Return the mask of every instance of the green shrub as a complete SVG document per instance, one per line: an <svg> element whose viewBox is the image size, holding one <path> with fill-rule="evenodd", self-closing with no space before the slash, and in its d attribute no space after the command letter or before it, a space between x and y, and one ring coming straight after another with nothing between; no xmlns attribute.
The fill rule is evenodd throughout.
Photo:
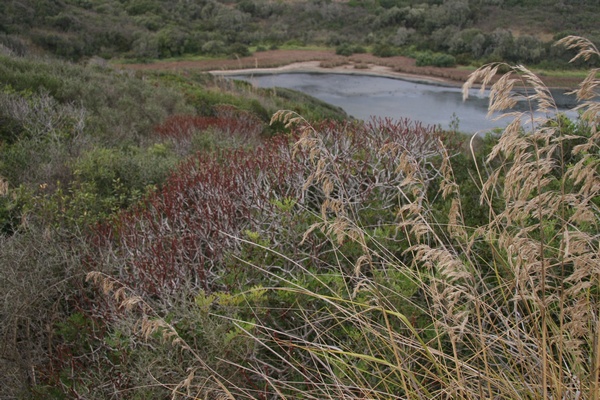
<svg viewBox="0 0 600 400"><path fill-rule="evenodd" d="M453 56L448 54L427 52L419 52L416 57L416 66L424 66L447 67L452 67L456 65L456 58Z"/></svg>
<svg viewBox="0 0 600 400"><path fill-rule="evenodd" d="M249 49L246 45L239 43L237 43L230 46L229 45L228 53L233 57L247 57L251 55L251 53Z"/></svg>
<svg viewBox="0 0 600 400"><path fill-rule="evenodd" d="M336 47L335 52L337 55L348 56L354 54L354 50L352 45L347 44L343 44Z"/></svg>
<svg viewBox="0 0 600 400"><path fill-rule="evenodd" d="M338 45L335 50L337 55L348 56L350 56L357 53L365 53L366 49L363 47L358 45L354 45L345 43L345 44Z"/></svg>
<svg viewBox="0 0 600 400"><path fill-rule="evenodd" d="M372 54L378 57L392 57L398 55L398 50L388 44L377 44L373 47Z"/></svg>
<svg viewBox="0 0 600 400"><path fill-rule="evenodd" d="M145 150L134 147L120 149L96 148L82 155L74 166L75 178L77 182L93 184L101 197L123 196L127 199L125 204L129 204L148 188L159 185L166 179L176 162L175 156L165 145L156 144Z"/></svg>
<svg viewBox="0 0 600 400"><path fill-rule="evenodd" d="M202 47L202 52L207 54L214 55L218 55L225 54L226 52L226 46L224 42L219 40L213 40L206 42Z"/></svg>

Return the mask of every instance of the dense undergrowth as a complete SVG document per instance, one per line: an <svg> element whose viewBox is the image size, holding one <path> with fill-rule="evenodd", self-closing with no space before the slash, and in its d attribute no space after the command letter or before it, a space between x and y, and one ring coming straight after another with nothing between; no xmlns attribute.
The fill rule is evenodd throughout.
<svg viewBox="0 0 600 400"><path fill-rule="evenodd" d="M462 136L405 120L338 121L318 119L336 111L308 104L275 113L269 129L265 119L277 107L292 104L273 93L196 75L147 75L142 77L37 61L37 69L75 68L68 75L95 73L114 80L115 90L128 83L140 90L156 88L171 102L135 103L136 115L153 114L151 126L132 121L123 146L78 121L105 121L83 87L60 100L53 90L3 85L3 101L38 117L38 126L6 107L1 118L15 128L2 130L2 163L12 162L13 146L67 149L61 157L48 158L63 169L60 186L39 162L22 165L39 170L37 182L19 176L20 167L2 178L2 280L0 371L9 396L57 398L326 398L597 399L600 392L599 311L599 141L595 69L577 90L581 114L576 122L561 116L536 120L527 112L508 115L514 120L499 136L462 142ZM511 71L492 86L491 112L514 106L513 96L527 96L533 110L552 111L550 92L526 68L494 64L476 71L466 87L478 81L488 84L498 68ZM563 43L579 51L582 58L600 55L590 42L570 37ZM525 95L509 91L517 81L529 89Z"/></svg>
<svg viewBox="0 0 600 400"><path fill-rule="evenodd" d="M53 363L64 358L74 361L73 354L63 352L64 342L76 341L83 331L75 327L80 322L87 327L92 326L89 319L78 319L82 301L79 292L84 272L82 258L90 244L87 238L90 227L137 203L159 190L179 163L198 151L210 153L222 149L249 148L275 132L268 124L270 115L280 108L291 108L310 115L317 120L325 118L341 119L347 117L340 110L295 92L254 89L246 84L229 82L201 74L135 74L92 64L85 66L47 59L0 54L0 260L1 324L0 371L2 391L11 397L41 385L53 386L64 371L55 370Z"/></svg>

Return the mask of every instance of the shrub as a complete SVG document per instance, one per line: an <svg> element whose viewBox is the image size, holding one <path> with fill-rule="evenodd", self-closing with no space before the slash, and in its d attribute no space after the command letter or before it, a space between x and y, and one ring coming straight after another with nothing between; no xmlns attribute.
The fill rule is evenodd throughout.
<svg viewBox="0 0 600 400"><path fill-rule="evenodd" d="M5 235L9 236L15 233L23 223L25 211L30 200L30 195L26 189L22 187L15 189L11 189L9 183L0 176L0 237Z"/></svg>
<svg viewBox="0 0 600 400"><path fill-rule="evenodd" d="M68 180L70 176L68 161L71 154L77 154L82 144L81 140L86 119L86 110L71 103L61 104L46 92L34 93L30 91L17 92L8 87L0 95L0 104L2 108L0 116L6 123L0 131L0 137L5 143L0 154L0 163L5 178L15 187L24 184L31 186L46 184L52 186L59 180Z"/></svg>
<svg viewBox="0 0 600 400"><path fill-rule="evenodd" d="M419 52L416 57L416 66L425 66L448 67L452 67L456 65L456 60L454 56L448 54L425 52Z"/></svg>
<svg viewBox="0 0 600 400"><path fill-rule="evenodd" d="M210 135L220 143L219 148L246 146L257 143L265 127L263 123L252 113L238 109L232 106L217 106L215 113L219 116L205 117L185 115L172 115L154 129L159 136L171 140L179 154L187 154L193 150L200 150L192 148L192 142L200 140L202 136Z"/></svg>
<svg viewBox="0 0 600 400"><path fill-rule="evenodd" d="M226 48L225 43L219 40L213 40L206 42L202 47L202 52L205 53L212 55L218 55L226 53Z"/></svg>
<svg viewBox="0 0 600 400"><path fill-rule="evenodd" d="M0 33L0 48L4 47L6 49L11 53L21 57L25 56L28 52L27 46L22 39L16 36L8 35L4 33Z"/></svg>
<svg viewBox="0 0 600 400"><path fill-rule="evenodd" d="M377 44L373 47L372 54L378 57L392 57L398 55L398 53L397 49L396 49L391 46L387 44Z"/></svg>
<svg viewBox="0 0 600 400"><path fill-rule="evenodd" d="M228 47L229 48L228 53L235 58L238 57L247 57L251 55L251 53L249 49L246 45L240 43L236 43Z"/></svg>
<svg viewBox="0 0 600 400"><path fill-rule="evenodd" d="M154 193L138 207L119 216L119 223L102 229L116 230L108 236L119 238L119 247L135 249L130 262L133 268L126 281L137 288L141 293L161 293L176 290L190 278L206 290L212 287L216 274L215 265L218 265L224 253L232 243L229 235L238 235L255 218L260 218L258 211L267 212L272 206L270 202L273 196L284 196L294 187L287 180L294 181L297 166L289 160L290 155L285 153L285 142L280 140L254 151L230 150L218 155L199 154L181 165L165 184L164 188ZM146 235L151 235L153 239L146 241ZM222 160L231 160L227 165Z"/></svg>
<svg viewBox="0 0 600 400"><path fill-rule="evenodd" d="M354 52L354 47L348 44L343 44L336 47L335 52L338 55L346 56L350 56L355 53Z"/></svg>
<svg viewBox="0 0 600 400"><path fill-rule="evenodd" d="M234 308L228 311L221 306L232 296L247 305L248 288L265 286L283 276L295 277L316 290L326 275L329 284L343 290L346 278L337 273L335 251L342 249L347 260L343 263L345 273L352 274L362 248L349 241L340 245L337 240L327 241L315 226L300 242L302 234L320 221L319 214L333 211L321 205L330 193L321 186L323 176L314 175L314 161L310 149L300 144L293 150L287 139L282 137L269 141L254 151L229 150L211 154L200 154L182 165L161 190L154 193L140 206L122 214L111 224L100 226L97 232L102 251L93 260L105 258L102 254L121 254L107 266L96 266L121 279L113 285L115 289L123 284L160 310L167 303L177 302L181 308L169 312L178 322L185 315L186 324L177 324L178 335L196 342L198 351L211 353L209 345L224 346L208 330L197 331L197 326L209 326L219 332L228 331L228 336L253 351L238 359L242 353L227 355L229 361L245 364L257 358L275 368L284 367L279 374L295 373L247 337L243 332L250 331L263 336L264 332L254 330L253 325L259 316L291 331L300 328L295 303L300 301L304 310L320 310L325 306L321 300L281 293L269 293L253 304L257 309ZM343 196L373 229L375 235L388 243L392 252L401 252L408 244L400 237L386 237L395 218L389 204L396 199L394 187L406 177L386 172L399 155L395 150L383 153L379 150L393 143L409 150L414 155L436 154L441 131L408 121L374 120L368 123L327 121L316 125L315 135L303 137L304 143L318 140L339 163L326 168L327 175L350 188ZM197 314L175 299L176 294L199 289L202 293L195 299L201 308L216 311L218 315L206 316L200 321ZM236 384L251 387L258 378L256 374L238 369L234 379ZM265 245L279 253L300 256L306 265L300 265L271 253ZM272 275L246 266L250 261L278 273ZM398 277L398 286L411 293L416 287ZM290 127L293 137L303 136L305 129ZM314 279L303 271L309 266L319 277ZM225 321L233 315L240 321L233 323ZM271 305L281 310L264 313ZM207 354L212 369L216 365ZM160 370L165 365L161 362L155 366ZM219 367L219 374L230 370Z"/></svg>
<svg viewBox="0 0 600 400"><path fill-rule="evenodd" d="M156 186L162 183L166 178L175 164L176 159L167 149L164 145L157 144L144 150L134 147L118 149L113 149L98 147L82 155L74 166L75 179L81 182L93 183L101 196L117 196L116 187L122 185L129 193L142 192L148 186Z"/></svg>
<svg viewBox="0 0 600 400"><path fill-rule="evenodd" d="M366 49L364 47L357 45L348 44L346 43L347 44L342 44L337 46L335 50L337 55L348 56L359 53L366 53Z"/></svg>
<svg viewBox="0 0 600 400"><path fill-rule="evenodd" d="M64 313L69 313L69 303L74 292L73 287L83 277L79 261L73 252L77 246L77 241L70 233L45 229L29 222L27 228L8 236L0 233L0 256L2 263L0 270L0 290L3 294L0 299L0 339L2 343L0 350L0 382L3 396L10 398L30 397L32 385L41 388L48 383L56 385L51 357L60 351L53 329Z"/></svg>

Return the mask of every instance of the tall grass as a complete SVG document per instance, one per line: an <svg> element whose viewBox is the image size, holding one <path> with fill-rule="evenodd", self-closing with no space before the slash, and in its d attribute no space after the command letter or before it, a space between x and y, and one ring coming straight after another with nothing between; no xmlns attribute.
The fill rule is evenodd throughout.
<svg viewBox="0 0 600 400"><path fill-rule="evenodd" d="M315 221L298 240L298 246L315 235L330 244L327 266L316 268L305 257L296 259L268 243L237 237L238 242L294 266L286 271L238 252L236 263L260 271L268 285L241 291L242 304L252 319L212 311L213 316L227 321L254 346L250 357L240 362L220 361L237 369L239 375L252 376L247 386L207 365L199 355L189 368L190 374L173 388L173 397L204 398L280 398L523 399L598 399L600 395L600 251L598 223L600 219L599 122L600 103L594 101L598 80L594 69L575 92L580 101L580 119L576 124L561 117L535 117L556 110L550 91L524 66L515 66L491 86L490 113L513 108L519 95L531 104L529 112L510 112L504 117L512 119L483 163L478 165L474 178L487 219L472 227L465 224L471 210L464 208L461 182L455 179L451 156L441 146L427 147L428 155L413 151L408 142L390 140L376 149L387 169L372 176L370 191L386 194L386 205L359 201L360 183L348 177L341 160L366 158L362 148L341 145L343 152L333 151L319 130L294 113L278 112L273 119L290 126L296 125L300 135L294 148L310 169L303 188L319 205L295 205L296 215L312 215ZM560 42L579 51L577 58L598 57L600 53L589 41L569 36ZM483 88L491 82L500 65L488 65L475 71L464 86L466 92L478 81ZM146 332L169 330L188 351L194 339L179 336L177 325L162 321L142 324ZM377 223L377 214L394 210L395 220ZM196 301L200 309L215 299L201 294ZM279 302L256 302L259 292ZM511 91L516 83L528 88L524 95ZM195 379L203 370L210 378ZM440 203L448 205L440 216Z"/></svg>
<svg viewBox="0 0 600 400"><path fill-rule="evenodd" d="M338 330L323 330L309 340L278 332L279 338L306 356L284 360L300 371L307 385L265 378L275 392L292 393L285 397L295 397L300 389L304 398L468 398L597 399L599 395L600 364L599 293L598 193L600 186L598 171L599 135L597 131L599 104L594 101L597 71L592 71L575 93L581 101L581 128L570 132L562 119L534 118L534 110L547 114L556 109L548 89L527 69L518 65L491 87L490 112L509 110L516 102L513 86L518 82L529 88L524 98L532 105L529 112L507 114L512 119L481 169L492 168L489 174L480 173L481 202L489 208L489 221L477 227L465 226L459 190L447 158L440 166L442 196L452 199L447 224L442 226L433 216L422 164L411 158L399 161L397 172L406 175L397 195L405 200L397 214L397 227L409 234L411 245L405 252L411 262L405 262L386 252L386 248L366 244L368 230L347 211L351 205L339 201L342 196L330 195L322 204L330 211L322 222L324 233L360 242L365 264L382 258L388 277L405 277L419 287L424 296L421 304L395 289L392 282L361 275L344 296L335 291L311 291L290 281L287 289L323 300L328 310L319 317L331 320L326 326L337 326L346 331L360 332L360 340L342 341ZM324 193L343 193L346 187L325 190L325 186L338 181L317 166L333 163L317 140L302 140L297 144L311 147L316 169L314 179L324 186ZM578 57L598 56L598 51L586 40L569 37L561 42L580 51ZM465 94L475 81L490 82L498 65L477 69L465 85ZM397 304L413 303L429 323L420 325ZM307 315L306 324L317 325L315 315ZM318 134L307 127L306 136ZM267 345L282 343L280 339Z"/></svg>
<svg viewBox="0 0 600 400"><path fill-rule="evenodd" d="M287 290L322 299L328 312L307 315L306 323L318 327L318 317L330 319L326 326L359 333L357 340L343 340L338 330L327 328L309 339L278 332L278 339L265 345L276 346L284 335L286 344L305 356L285 360L303 375L305 384L265 378L277 393L292 393L285 397L322 398L466 398L597 399L600 395L599 258L599 134L597 129L600 107L596 101L597 71L593 70L575 92L580 101L581 122L576 130L562 118L534 118L535 111L546 115L556 109L552 97L540 79L523 66L515 66L491 87L490 112L510 110L520 96L530 103L530 112L509 112L506 117L512 118L480 170L481 202L489 209L489 220L480 226L465 226L460 191L447 156L437 170L442 177L440 193L452 201L446 224L433 217L423 164L409 157L401 158L395 171L405 177L398 189L398 197L404 199L397 213L397 229L407 232L410 243L405 261L387 252L385 246L367 245L369 230L348 211L351 205L341 200L346 187L324 188L340 181L331 170L318 167L335 163L317 140L301 139L297 146L308 146L315 157L315 173L312 179L322 184L327 197L322 204L328 211L319 227L332 238L356 241L364 252L356 265L356 280L342 297L335 290L313 291L289 281ZM391 280L377 279L378 273L362 274L362 268L378 259L385 270L378 272L391 279L403 277L419 287L422 297L420 302L398 291ZM561 42L580 51L576 58L600 55L590 42L570 36ZM499 65L489 65L474 72L464 86L466 92L477 80L488 85ZM419 311L412 316L403 311L403 303L413 303ZM511 91L517 82L528 88L524 96ZM319 134L306 126L306 138ZM417 322L417 314L428 323ZM393 143L381 152L393 150Z"/></svg>

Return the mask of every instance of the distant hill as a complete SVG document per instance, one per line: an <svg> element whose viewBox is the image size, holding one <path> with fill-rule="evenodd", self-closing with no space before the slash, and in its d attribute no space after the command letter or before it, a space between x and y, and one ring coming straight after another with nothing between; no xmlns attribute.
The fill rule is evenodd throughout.
<svg viewBox="0 0 600 400"><path fill-rule="evenodd" d="M115 57L142 60L177 57L187 54L214 56L245 56L253 48L270 48L278 46L319 45L343 48L350 44L384 55L426 50L452 54L460 64L475 60L502 60L531 63L565 58L549 47L550 42L567 34L578 34L598 41L600 34L597 26L600 4L592 0L460 0L432 1L390 0L351 0L347 1L315 0L278 1L270 0L199 0L195 1L139 0L6 0L0 3L0 44L18 54L29 52L51 53L64 58L76 60L96 55L105 58Z"/></svg>

